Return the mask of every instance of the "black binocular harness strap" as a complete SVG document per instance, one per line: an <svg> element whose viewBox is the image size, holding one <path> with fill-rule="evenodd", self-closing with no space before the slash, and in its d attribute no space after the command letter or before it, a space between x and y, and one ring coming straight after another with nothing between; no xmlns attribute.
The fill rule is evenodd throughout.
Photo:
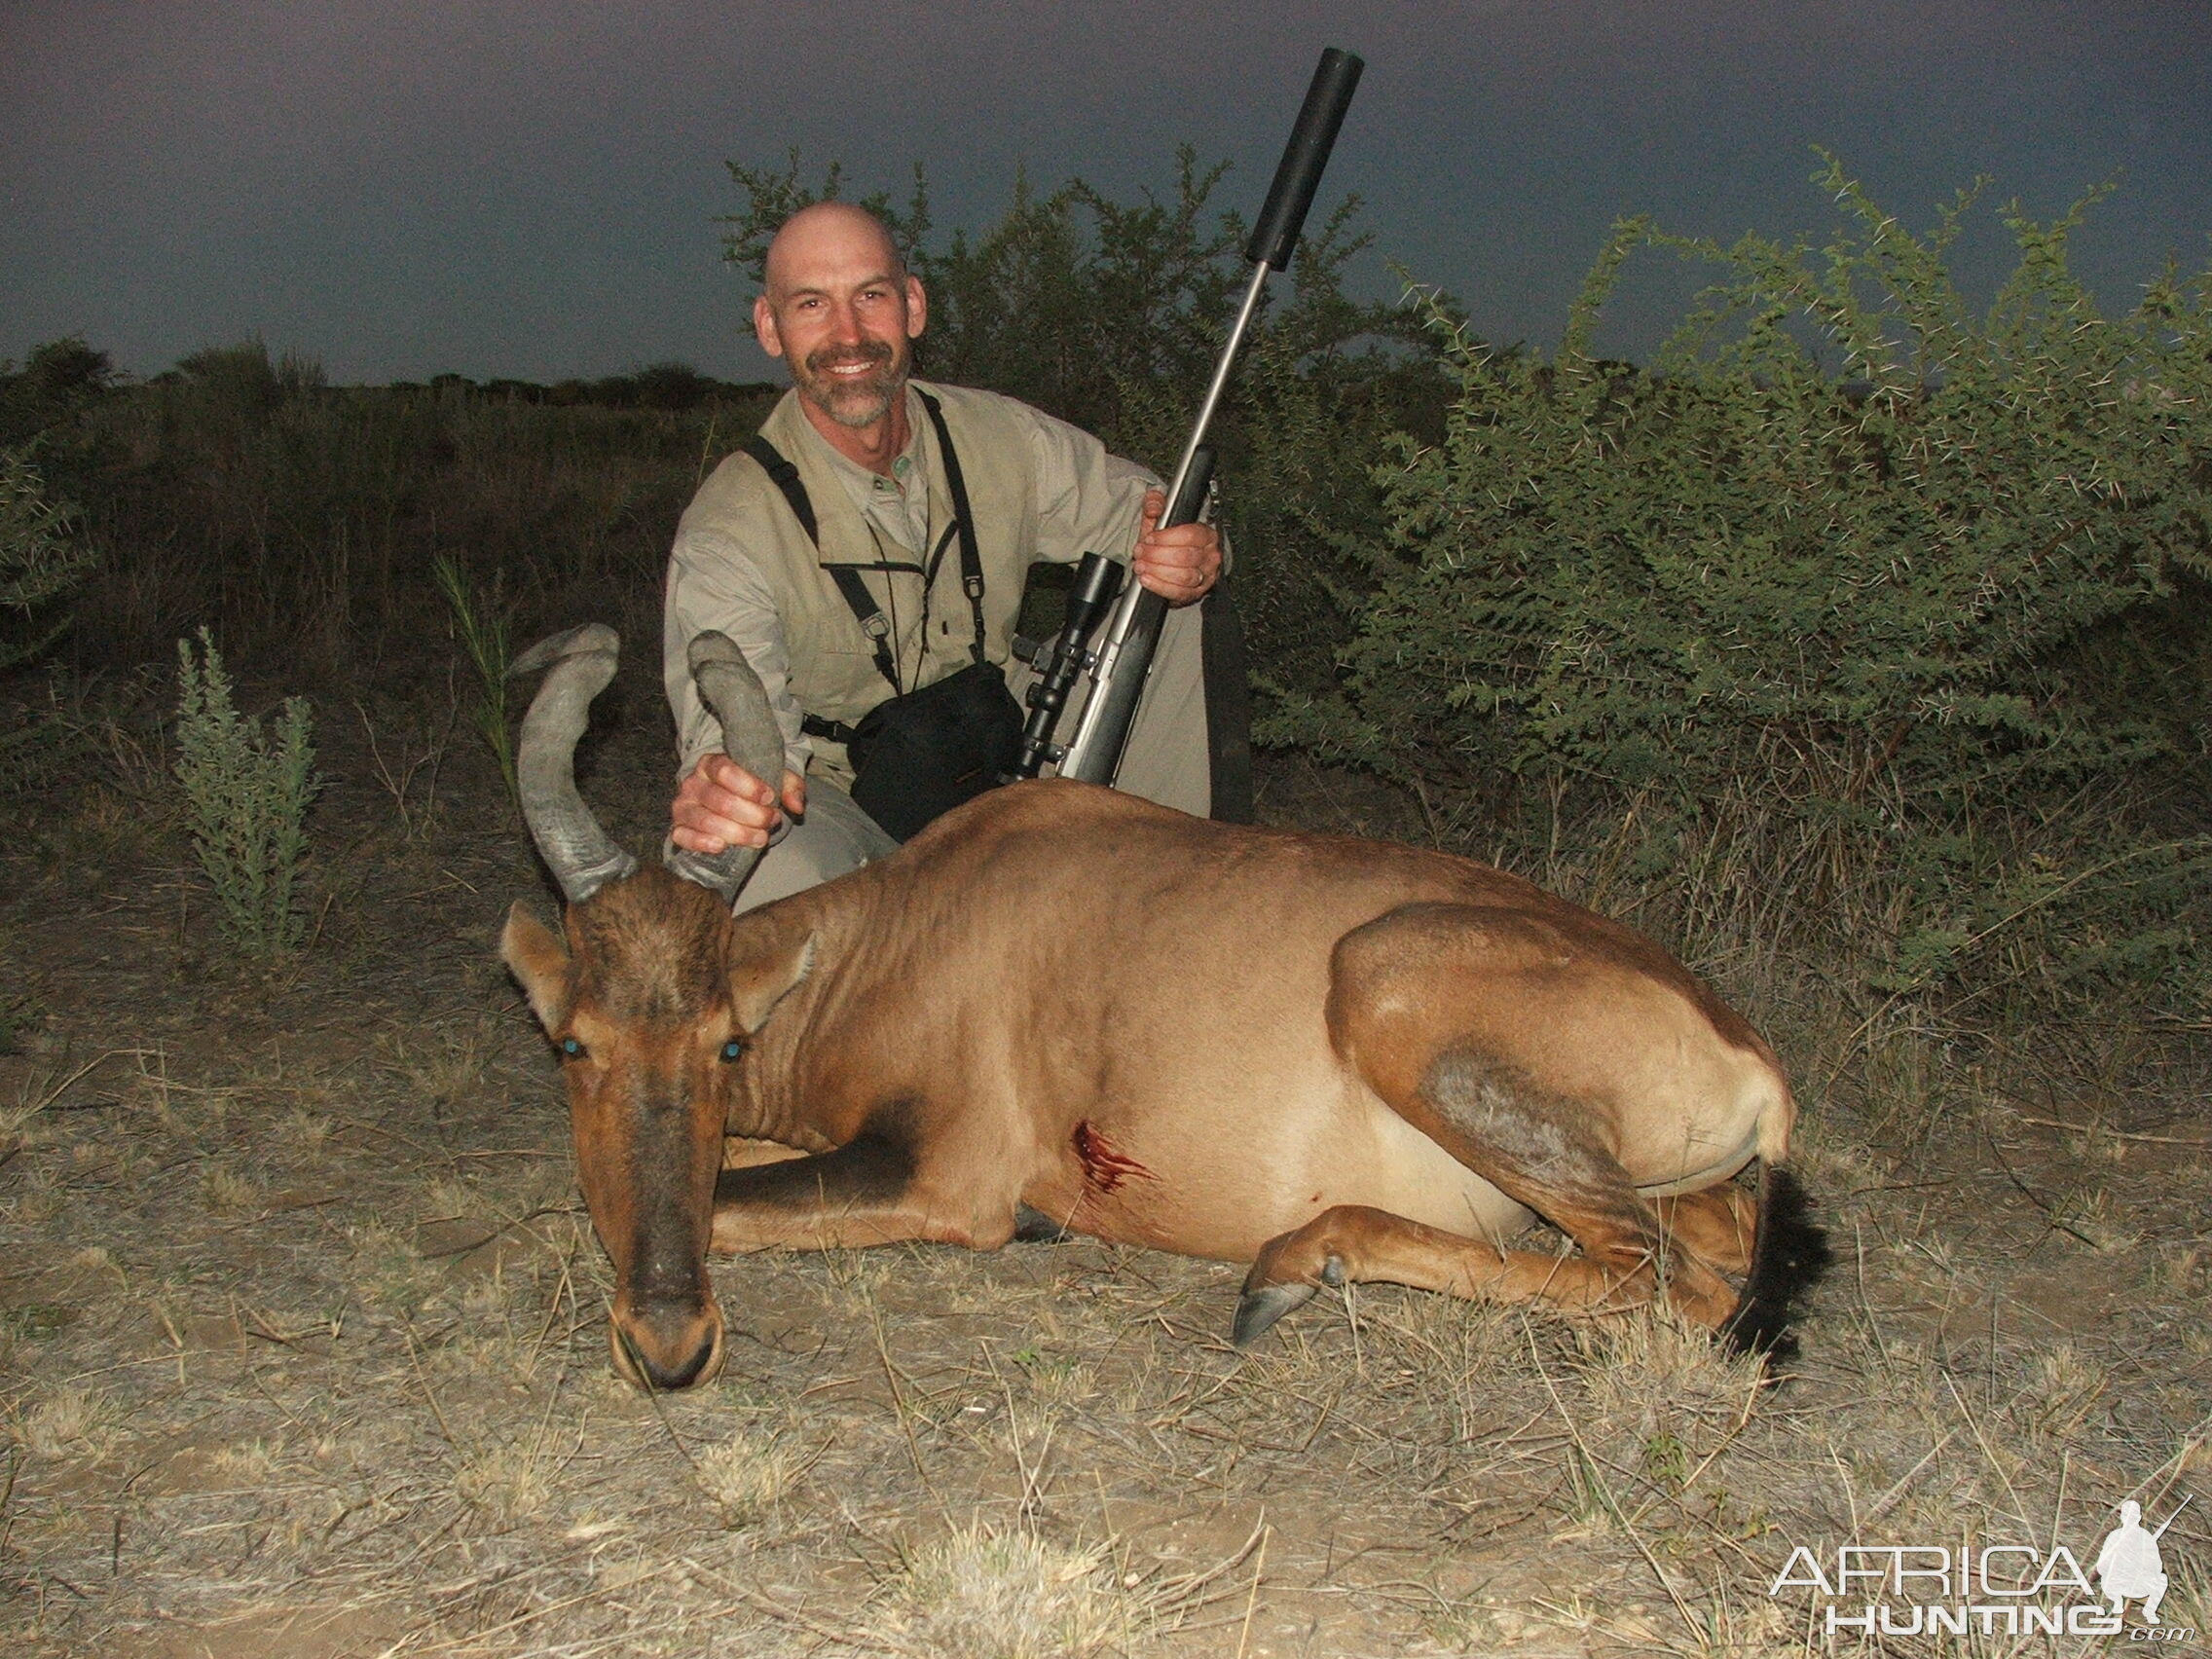
<svg viewBox="0 0 2212 1659"><path fill-rule="evenodd" d="M962 586L971 604L974 628L972 654L976 665L986 661L986 632L982 600L985 589L978 545L961 465L938 398L916 389L932 424L943 461L961 554ZM860 576L863 568L847 564L824 564L872 646L876 667L897 696L902 692L889 627L880 607ZM819 522L796 467L765 437L757 434L741 447L756 461L780 492L811 541L820 549ZM854 727L808 714L802 717L802 729L809 735L849 744ZM923 571L926 592L934 584L938 564L935 559Z"/></svg>

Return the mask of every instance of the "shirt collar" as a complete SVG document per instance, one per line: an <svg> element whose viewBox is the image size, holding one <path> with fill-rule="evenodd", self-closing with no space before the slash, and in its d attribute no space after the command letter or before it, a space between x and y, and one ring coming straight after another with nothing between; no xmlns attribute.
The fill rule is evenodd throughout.
<svg viewBox="0 0 2212 1659"><path fill-rule="evenodd" d="M807 427L843 491L866 522L910 554L924 553L931 534L933 514L927 470L922 454L925 414L918 393L909 382L905 389L909 419L909 442L894 460L889 477L845 457L811 427Z"/></svg>

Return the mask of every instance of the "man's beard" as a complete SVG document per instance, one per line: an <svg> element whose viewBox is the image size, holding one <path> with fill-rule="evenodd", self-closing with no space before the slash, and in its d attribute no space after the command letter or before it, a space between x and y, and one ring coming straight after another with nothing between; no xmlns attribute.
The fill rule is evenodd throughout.
<svg viewBox="0 0 2212 1659"><path fill-rule="evenodd" d="M905 378L909 354L878 340L856 347L821 348L794 368L793 379L803 396L836 424L856 429L873 425L884 418ZM858 362L876 364L875 372L856 379L836 378L828 373L831 368Z"/></svg>

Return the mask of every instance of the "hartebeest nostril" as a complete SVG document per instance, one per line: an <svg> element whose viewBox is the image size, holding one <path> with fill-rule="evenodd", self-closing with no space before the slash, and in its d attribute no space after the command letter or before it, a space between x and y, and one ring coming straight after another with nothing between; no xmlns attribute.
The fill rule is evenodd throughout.
<svg viewBox="0 0 2212 1659"><path fill-rule="evenodd" d="M711 1306L703 1311L686 1312L677 1309L622 1314L619 1310L610 1321L610 1345L617 1370L632 1383L653 1390L678 1390L710 1382L719 1373L724 1359L722 1323L719 1311Z"/></svg>
<svg viewBox="0 0 2212 1659"><path fill-rule="evenodd" d="M647 1359L644 1369L649 1385L658 1390L677 1390L709 1381L719 1368L720 1347L719 1333L716 1332L688 1360L672 1369L664 1370Z"/></svg>

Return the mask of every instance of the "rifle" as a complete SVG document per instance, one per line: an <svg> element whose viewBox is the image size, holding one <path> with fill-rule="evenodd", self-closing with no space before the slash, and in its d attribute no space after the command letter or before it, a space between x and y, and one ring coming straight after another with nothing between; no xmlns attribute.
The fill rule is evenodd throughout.
<svg viewBox="0 0 2212 1659"><path fill-rule="evenodd" d="M2154 1543L2158 1540L2194 1498L2194 1493L2185 1495L2184 1502L2151 1534Z"/></svg>
<svg viewBox="0 0 2212 1659"><path fill-rule="evenodd" d="M1058 775L1105 785L1114 782L1167 608L1165 600L1133 580L1115 598L1122 568L1092 552L1080 564L1066 622L1028 697L1032 709L1013 777L1035 777L1047 761L1057 762ZM1244 255L1254 271L1170 485L1161 529L1196 521L1204 507L1214 458L1204 439L1271 275L1287 267L1363 67L1360 57L1332 47L1323 53ZM1087 676L1091 689L1073 737L1064 747L1052 743L1052 732L1075 680ZM1092 619L1109 600L1115 605L1098 646L1087 645Z"/></svg>

